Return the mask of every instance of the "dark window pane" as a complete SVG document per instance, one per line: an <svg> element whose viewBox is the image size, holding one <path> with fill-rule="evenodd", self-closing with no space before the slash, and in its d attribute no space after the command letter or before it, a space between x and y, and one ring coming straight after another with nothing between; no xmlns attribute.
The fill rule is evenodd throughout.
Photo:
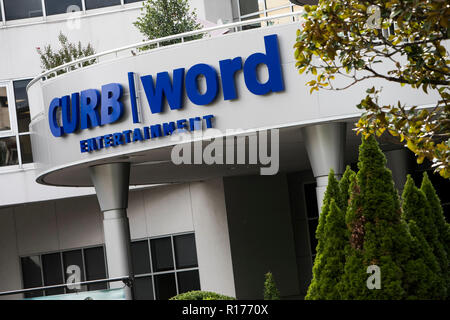
<svg viewBox="0 0 450 320"><path fill-rule="evenodd" d="M310 184L306 184L304 185L304 189L306 205L307 214L308 218L315 218L319 216L317 204L316 185L316 183L312 183Z"/></svg>
<svg viewBox="0 0 450 320"><path fill-rule="evenodd" d="M42 9L41 0L4 0L5 16L6 20L11 20L38 17L43 15Z"/></svg>
<svg viewBox="0 0 450 320"><path fill-rule="evenodd" d="M263 3L258 1L259 0L239 0L240 15L243 16L254 13L264 10L264 5ZM257 23L255 24L245 26L241 28L244 30L261 27L261 23ZM242 21L254 19L258 18L263 16L263 14L260 15L256 14L245 18L240 19L242 20Z"/></svg>
<svg viewBox="0 0 450 320"><path fill-rule="evenodd" d="M17 117L18 125L19 132L29 132L30 115L28 98L26 91L26 87L31 80L32 79L27 79L29 80L14 81L13 85L14 89L15 102L16 106Z"/></svg>
<svg viewBox="0 0 450 320"><path fill-rule="evenodd" d="M39 256L33 256L21 258L23 285L24 289L38 287L42 287L41 265ZM43 291L37 291L35 292L25 293L25 298L37 297L43 295Z"/></svg>
<svg viewBox="0 0 450 320"><path fill-rule="evenodd" d="M317 240L315 234L318 224L318 219L312 219L308 221L309 231L310 241L311 247L311 251L313 255L316 253Z"/></svg>
<svg viewBox="0 0 450 320"><path fill-rule="evenodd" d="M44 285L47 286L63 284L62 263L60 253L54 253L50 254L42 255L42 261L44 281ZM64 288L56 288L54 289L48 289L44 292L46 296L60 294L64 294Z"/></svg>
<svg viewBox="0 0 450 320"><path fill-rule="evenodd" d="M264 10L264 5L262 2L260 5L258 0L239 0L240 15L246 15L252 13L257 12L261 10ZM261 9L260 7L261 5Z"/></svg>
<svg viewBox="0 0 450 320"><path fill-rule="evenodd" d="M200 290L200 285L199 274L198 270L193 270L195 271L189 271L181 272L177 273L179 294L180 293L182 293L194 290Z"/></svg>
<svg viewBox="0 0 450 320"><path fill-rule="evenodd" d="M155 285L156 299L161 300L167 300L177 294L176 291L175 276L174 272L169 274L155 275Z"/></svg>
<svg viewBox="0 0 450 320"><path fill-rule="evenodd" d="M16 137L9 137L7 138L0 138L0 166L18 165L18 155L17 148Z"/></svg>
<svg viewBox="0 0 450 320"><path fill-rule="evenodd" d="M175 251L176 263L177 268L188 268L197 266L197 259L195 239L194 234L189 234L185 235L182 235L174 237L174 247Z"/></svg>
<svg viewBox="0 0 450 320"><path fill-rule="evenodd" d="M88 281L91 280L106 279L106 270L105 265L104 252L103 247L97 247L84 250L85 265L86 269L86 277ZM108 287L104 282L99 284L94 284L88 285L88 291L105 289Z"/></svg>
<svg viewBox="0 0 450 320"><path fill-rule="evenodd" d="M136 275L149 273L151 272L150 263L149 250L148 245L148 241L140 241L138 242L133 242L131 245L131 252L132 258L133 270Z"/></svg>
<svg viewBox="0 0 450 320"><path fill-rule="evenodd" d="M82 5L81 0L45 0L46 14L49 15L59 14L82 10Z"/></svg>
<svg viewBox="0 0 450 320"><path fill-rule="evenodd" d="M10 119L8 97L7 91L7 87L1 85L0 90L0 131L6 131L11 130L11 126Z"/></svg>
<svg viewBox="0 0 450 320"><path fill-rule="evenodd" d="M86 5L86 8L87 10L92 9L99 8L116 5L120 5L121 0L87 0L85 1Z"/></svg>
<svg viewBox="0 0 450 320"><path fill-rule="evenodd" d="M63 264L64 270L65 282L67 282L67 278L73 273L67 274L67 270L69 266L77 265L80 269L80 282L86 281L85 280L84 270L83 266L82 251L80 250L73 250L71 251L63 252ZM86 286L81 286L81 290L73 290L67 289L67 292L70 293L80 291L86 291Z"/></svg>
<svg viewBox="0 0 450 320"><path fill-rule="evenodd" d="M143 2L143 0L125 0L124 2L125 4L130 3L139 2Z"/></svg>
<svg viewBox="0 0 450 320"><path fill-rule="evenodd" d="M151 248L152 254L153 270L154 272L170 270L174 269L172 250L171 241L171 237L156 239L151 240Z"/></svg>
<svg viewBox="0 0 450 320"><path fill-rule="evenodd" d="M154 300L152 284L152 278L150 277L143 277L141 278L135 278L134 285L134 299L137 300Z"/></svg>
<svg viewBox="0 0 450 320"><path fill-rule="evenodd" d="M23 164L28 163L32 163L33 161L31 145L30 135L26 134L28 135L23 135L19 136L20 148L21 152L22 162Z"/></svg>

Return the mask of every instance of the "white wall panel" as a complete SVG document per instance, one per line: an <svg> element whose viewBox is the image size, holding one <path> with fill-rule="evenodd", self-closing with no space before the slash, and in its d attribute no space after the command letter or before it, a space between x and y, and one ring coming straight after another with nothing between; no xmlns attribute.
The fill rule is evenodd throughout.
<svg viewBox="0 0 450 320"><path fill-rule="evenodd" d="M129 219L130 231L131 239L137 239L144 238L148 237L147 222L147 218L144 203L144 197L142 191L129 191L129 201L128 205L127 214Z"/></svg>
<svg viewBox="0 0 450 320"><path fill-rule="evenodd" d="M102 217L96 197L90 196L91 197L74 198L55 201L55 206L58 230L60 249L76 248L101 244L104 242L103 233Z"/></svg>
<svg viewBox="0 0 450 320"><path fill-rule="evenodd" d="M187 183L182 185L175 185L146 190L142 191L144 199L148 234L151 237L175 233L192 231L193 229L190 200L189 187Z"/></svg>
<svg viewBox="0 0 450 320"><path fill-rule="evenodd" d="M27 170L19 170L7 172L0 172L0 180L8 183L0 183L0 207L3 206L50 200L54 199L71 197L75 197L93 194L95 193L94 188L70 188L47 186L36 183L36 172L32 169Z"/></svg>
<svg viewBox="0 0 450 320"><path fill-rule="evenodd" d="M18 246L18 254L21 255L29 255L28 254L59 250L58 230L56 221L55 206L53 202L44 202L42 203L16 206L14 209L16 221L16 227Z"/></svg>
<svg viewBox="0 0 450 320"><path fill-rule="evenodd" d="M99 52L131 44L142 41L142 36L137 28L132 24L140 14L140 9L133 9L133 10L111 13L82 18L79 21L80 28L70 28L76 23L68 22L70 20L55 21L30 25L15 26L4 29L0 29L0 43L2 44L0 52L0 57L2 64L0 71L0 80L5 79L13 79L25 77L33 77L41 72L40 61L37 51L38 47L43 49L45 45L51 44L54 49L59 48L58 35L60 31L67 35L71 42L76 42L81 41L84 46L90 42L98 53ZM102 11L111 11L111 8L107 8Z"/></svg>

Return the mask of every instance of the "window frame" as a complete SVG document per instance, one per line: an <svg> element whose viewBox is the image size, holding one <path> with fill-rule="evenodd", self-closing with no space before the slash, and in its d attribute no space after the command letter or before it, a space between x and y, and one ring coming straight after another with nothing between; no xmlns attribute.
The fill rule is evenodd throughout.
<svg viewBox="0 0 450 320"><path fill-rule="evenodd" d="M0 0L1 16L0 27L6 27L23 25L41 23L59 21L66 20L73 13L63 13L57 14L47 15L47 11L46 4L45 0L41 0L42 10L42 16L38 17L27 18L10 20L6 20L6 17L4 7L4 0ZM114 12L139 8L143 8L143 2L146 0L142 0L135 2L129 3L125 3L124 0L120 0L120 4L107 6L99 8L93 9L86 9L86 0L81 0L82 8L80 8L81 15L76 18L80 18L111 13Z"/></svg>
<svg viewBox="0 0 450 320"><path fill-rule="evenodd" d="M17 117L15 109L16 108L13 84L13 80L5 80L0 82L0 87L6 87L6 92L7 96L9 117L10 125L10 130L0 131L0 139L5 138L15 138L16 143L18 162L17 164L10 165L0 166L0 171L7 171L21 169L23 165L22 163L20 147L20 142L19 138L17 121Z"/></svg>
<svg viewBox="0 0 450 320"><path fill-rule="evenodd" d="M151 278L152 291L154 300L157 300L155 284L155 276L166 274L172 274L175 279L175 285L176 293L179 294L178 274L181 273L191 271L197 271L199 276L199 285L201 289L201 282L200 269L198 263L197 243L195 249L197 261L197 266L188 268L177 268L176 264L175 247L174 237L185 235L193 235L195 240L195 231L188 231L186 232L182 232L152 237L132 239L131 243L135 242L146 241L149 257L150 269L150 273L146 273L137 275L134 275L134 278ZM83 247L71 248L55 251L48 251L37 253L33 253L18 256L18 262L20 267L21 283L21 287L24 288L24 283L22 263L21 264L22 258L26 258L38 255L41 267L41 281L44 285L44 273L42 261L42 256L49 254L59 253L60 257L61 266L64 282L66 278L66 274L64 268L64 263L63 254L66 252L81 250L82 254L82 262L83 264L82 269L86 279L87 279L85 255L84 251L87 249L102 247L103 249L106 274L106 278L109 279L108 268L108 263L106 255L106 249L105 244L97 244ZM153 272L153 265L150 241L162 238L170 238L171 240L172 257L174 265L172 270L160 271ZM64 287L65 294L67 294L68 287ZM47 296L44 288L42 296ZM109 288L109 284L107 284L107 288Z"/></svg>
<svg viewBox="0 0 450 320"><path fill-rule="evenodd" d="M199 271L199 284L201 287L199 264L198 266L198 262L197 243L195 247L197 259L197 266L188 268L177 268L176 263L175 249L174 238L178 236L184 235L188 235L192 234L195 238L195 231L189 231L187 232L173 233L173 234L154 236L156 237L150 237L134 239L130 242L133 242L147 241L147 248L149 256L150 269L150 273L140 274L134 274L134 278L146 278L150 277L152 282L152 287L154 300L158 300L155 287L155 276L166 274L172 274L175 278L175 282L176 294L179 294L178 273L190 271ZM160 239L163 238L171 238L171 244L173 264L173 269L164 271L153 271L153 260L150 241L153 240Z"/></svg>
<svg viewBox="0 0 450 320"><path fill-rule="evenodd" d="M313 242L311 241L311 237L315 237L315 231L312 235L311 233L311 225L312 221L316 220L318 225L321 213L319 208L317 208L317 216L315 217L310 217L309 214L309 210L312 210L308 206L306 198L306 189L308 185L314 186L315 190L317 187L317 182L313 181L307 182L309 181L305 181L302 185L303 195L305 200L304 203L304 207L305 217L307 224L308 241L309 247L310 255L312 259L312 264L314 264L315 258L317 254L317 244L316 242L316 246L313 251ZM315 202L316 203L317 203L317 197ZM315 196L316 194L314 189L314 191Z"/></svg>
<svg viewBox="0 0 450 320"><path fill-rule="evenodd" d="M66 274L64 268L63 253L72 251L81 250L82 256L82 260L83 264L82 269L86 278L87 276L86 271L85 250L94 248L103 247L103 259L105 267L106 279L109 279L107 259L106 256L106 249L105 244L97 244L95 245L86 246L84 247L70 248L62 250L36 253L18 256L18 261L20 270L21 280L21 286L24 290L24 283L22 263L21 264L22 258L26 258L34 256L38 256L40 261L41 269L41 281L44 287L44 273L42 261L42 256L49 254L54 254L56 253L60 255L60 263L64 282L66 278ZM42 289L43 293L42 297L43 296L53 296L51 295L46 295L46 289ZM86 287L86 291L96 291L94 290L88 290L88 285L81 285ZM64 294L67 294L67 290L70 290L66 287L64 287ZM109 283L105 283L108 290L109 288ZM68 293L72 295L72 292ZM25 294L23 294L23 295L25 299Z"/></svg>
<svg viewBox="0 0 450 320"><path fill-rule="evenodd" d="M10 125L10 129L8 130L1 130L0 133L0 138L15 136L15 132L19 131L18 130L17 125L17 119L15 111L15 99L13 89L13 82L12 80L9 80L5 81L0 81L0 87L6 87L6 93L8 104L8 108Z"/></svg>
<svg viewBox="0 0 450 320"><path fill-rule="evenodd" d="M42 7L43 5L43 1L45 0L41 0L41 1L42 16L31 17L21 18L16 19L8 20L10 22L26 20L33 21L37 21L41 20L45 18L45 8ZM5 9L4 0L0 0L0 2L2 10L2 14L3 24L7 23L6 22L6 16Z"/></svg>
<svg viewBox="0 0 450 320"><path fill-rule="evenodd" d="M11 130L0 131L0 138L15 138L16 142L17 149L18 163L13 165L0 166L0 173L5 172L14 171L24 169L31 169L35 168L34 161L30 163L23 163L22 157L22 153L20 145L20 137L28 135L31 136L31 132L29 130L25 132L19 132L16 108L16 99L14 91L14 82L19 81L28 80L32 81L32 77L24 77L11 80L0 80L0 86L6 86L8 103L8 107L10 122Z"/></svg>

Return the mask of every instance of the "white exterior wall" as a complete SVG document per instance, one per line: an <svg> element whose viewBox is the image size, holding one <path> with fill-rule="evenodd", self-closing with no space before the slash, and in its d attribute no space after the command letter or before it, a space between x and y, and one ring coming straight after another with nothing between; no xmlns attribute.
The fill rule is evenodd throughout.
<svg viewBox="0 0 450 320"><path fill-rule="evenodd" d="M128 215L130 223L131 236L132 240L185 232L195 232L201 289L220 292L231 296L235 295L225 204L222 179L204 182L175 185L131 191L129 195ZM20 257L44 253L104 244L102 217L96 196L86 197L49 201L0 209L0 292L22 289ZM19 296L8 296L3 299L20 298Z"/></svg>
<svg viewBox="0 0 450 320"><path fill-rule="evenodd" d="M7 27L0 25L0 81L33 78L41 72L40 60L36 48L40 47L42 49L49 44L55 49L60 47L57 38L60 31L67 35L70 42L80 42L84 45L91 42L96 52L100 52L136 43L142 41L143 37L133 23L140 14L141 3L134 3L123 6L109 7L88 11L79 20L79 28L74 28L70 26L78 25L77 21L63 19L69 15L48 16L46 23L38 18L7 22ZM89 195L95 193L94 188L64 188L39 185L35 181L36 175L33 164L26 164L23 169L11 169L7 167L0 167L0 207L26 203ZM231 19L231 0L190 0L191 8L196 10L199 19L217 22L218 17L223 17L223 21Z"/></svg>
<svg viewBox="0 0 450 320"><path fill-rule="evenodd" d="M13 80L27 78L33 78L41 72L40 61L36 48L39 47L43 49L45 45L50 44L54 49L59 48L58 35L61 30L66 35L71 43L80 41L84 45L91 43L96 51L99 52L139 42L144 40L137 28L132 24L140 13L140 5L135 3L127 7L127 10L117 11L120 7L98 9L94 13L109 12L101 15L81 17L78 29L71 29L68 21L52 21L55 16L48 17L48 22L37 23L30 25L12 25L5 28L0 27L0 59L1 63L0 74L0 80ZM43 186L35 182L36 175L33 164L25 165L25 169L11 169L7 167L0 167L0 207L4 206L71 197L82 196L96 193L93 188L66 188ZM10 22L16 24L28 21L24 20Z"/></svg>

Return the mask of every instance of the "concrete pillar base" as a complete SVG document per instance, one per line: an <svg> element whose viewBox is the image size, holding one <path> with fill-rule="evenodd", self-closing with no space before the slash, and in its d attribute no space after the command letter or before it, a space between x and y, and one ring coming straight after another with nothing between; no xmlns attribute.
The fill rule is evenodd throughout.
<svg viewBox="0 0 450 320"><path fill-rule="evenodd" d="M131 258L131 250L130 246L131 242L130 235L129 224L126 211L128 204L129 177L130 167L130 163L113 163L90 167L91 178L95 187L98 199L104 218L103 222L108 272L109 278L122 277L128 276L133 277ZM129 286L125 288L126 299L131 300L133 297L132 290ZM110 282L110 288L120 288L125 285L120 282Z"/></svg>
<svg viewBox="0 0 450 320"><path fill-rule="evenodd" d="M313 173L317 183L316 190L318 208L320 213L324 196L326 190L328 179L329 169L333 169L335 174L338 179L342 176L344 169L344 157L346 137L346 123L326 123L305 127L301 129Z"/></svg>

